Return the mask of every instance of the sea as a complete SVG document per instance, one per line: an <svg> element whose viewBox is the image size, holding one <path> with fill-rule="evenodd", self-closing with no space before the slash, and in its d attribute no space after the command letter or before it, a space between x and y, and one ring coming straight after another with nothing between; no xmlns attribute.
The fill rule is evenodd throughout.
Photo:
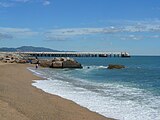
<svg viewBox="0 0 160 120"><path fill-rule="evenodd" d="M82 106L87 108L92 111L96 112L104 116L120 120L160 120L160 56L133 56L129 58L113 57L80 57L75 59L82 64L83 68L81 69L64 69L42 68L37 69L33 68L27 68L35 74L41 77L45 78L45 80L41 80L35 81L32 85L48 93L57 95L62 97L73 101ZM127 67L123 69L114 69L110 70L106 68L110 64L117 64L124 65Z"/></svg>

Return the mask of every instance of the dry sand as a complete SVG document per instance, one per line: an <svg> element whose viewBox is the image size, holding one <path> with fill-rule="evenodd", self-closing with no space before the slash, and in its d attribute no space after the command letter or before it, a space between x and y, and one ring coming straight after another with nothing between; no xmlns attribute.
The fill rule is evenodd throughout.
<svg viewBox="0 0 160 120"><path fill-rule="evenodd" d="M92 112L85 108L80 106L73 102L69 100L67 100L55 95L48 94L32 86L31 87L32 80L41 79L36 76L35 76L29 71L25 68L30 65L18 64L6 64L0 63L0 120L108 120L108 118L106 118L96 113Z"/></svg>

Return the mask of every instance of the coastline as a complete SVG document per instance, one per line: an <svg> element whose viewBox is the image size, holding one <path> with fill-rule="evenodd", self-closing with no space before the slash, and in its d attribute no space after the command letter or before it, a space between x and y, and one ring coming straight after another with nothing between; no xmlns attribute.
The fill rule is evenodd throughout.
<svg viewBox="0 0 160 120"><path fill-rule="evenodd" d="M32 86L33 80L41 80L42 78L36 76L31 73L31 71L27 70L27 67L32 66L28 64L6 64L0 63L0 74L1 72L0 81L0 105L4 107L0 107L0 119L3 120L8 120L13 119L11 120L17 119L26 120L30 119L31 120L45 120L43 119L52 120L104 120L112 120L97 113L90 111L86 108L82 107L79 105L69 100L62 98L58 96L49 94L44 92L43 91Z"/></svg>

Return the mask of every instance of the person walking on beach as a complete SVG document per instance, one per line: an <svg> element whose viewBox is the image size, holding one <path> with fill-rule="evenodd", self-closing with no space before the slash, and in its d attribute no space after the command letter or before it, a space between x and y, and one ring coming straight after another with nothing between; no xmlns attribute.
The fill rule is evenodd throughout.
<svg viewBox="0 0 160 120"><path fill-rule="evenodd" d="M36 69L38 69L38 65L39 66L37 62L36 67Z"/></svg>
<svg viewBox="0 0 160 120"><path fill-rule="evenodd" d="M37 58L36 69L38 69L39 64L39 60Z"/></svg>

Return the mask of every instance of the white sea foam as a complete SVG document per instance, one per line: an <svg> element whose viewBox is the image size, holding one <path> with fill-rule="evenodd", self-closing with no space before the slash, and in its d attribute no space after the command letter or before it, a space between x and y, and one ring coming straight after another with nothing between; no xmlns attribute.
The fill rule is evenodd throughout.
<svg viewBox="0 0 160 120"><path fill-rule="evenodd" d="M104 68L105 69L109 67L107 66L99 66L99 68Z"/></svg>
<svg viewBox="0 0 160 120"><path fill-rule="evenodd" d="M83 66L83 69L76 69L82 71L84 73L92 72L93 70L97 70L106 69L109 67L107 66L101 66L103 65L99 66L91 65L93 66Z"/></svg>
<svg viewBox="0 0 160 120"><path fill-rule="evenodd" d="M105 69L109 67L107 66L101 66L103 65L99 66L91 65L93 66L83 66L83 69Z"/></svg>
<svg viewBox="0 0 160 120"><path fill-rule="evenodd" d="M93 111L97 112L107 117L109 117L122 120L160 120L160 98L158 95L157 97L152 95L151 93L144 91L140 89L128 87L122 85L116 84L102 84L86 82L83 80L78 79L75 83L73 79L74 78L68 78L68 76L66 77L71 80L62 80L67 78L65 78L65 76L61 77L62 79L58 79L60 74L55 72L55 73L50 76L50 79L45 80L41 81L35 81L32 85L43 90L48 93L55 94L61 96L61 97L69 99L77 103L82 106L86 107ZM45 72L37 71L32 70L32 72L37 73L41 75L44 74L45 77L50 75L47 74L45 75Z"/></svg>

